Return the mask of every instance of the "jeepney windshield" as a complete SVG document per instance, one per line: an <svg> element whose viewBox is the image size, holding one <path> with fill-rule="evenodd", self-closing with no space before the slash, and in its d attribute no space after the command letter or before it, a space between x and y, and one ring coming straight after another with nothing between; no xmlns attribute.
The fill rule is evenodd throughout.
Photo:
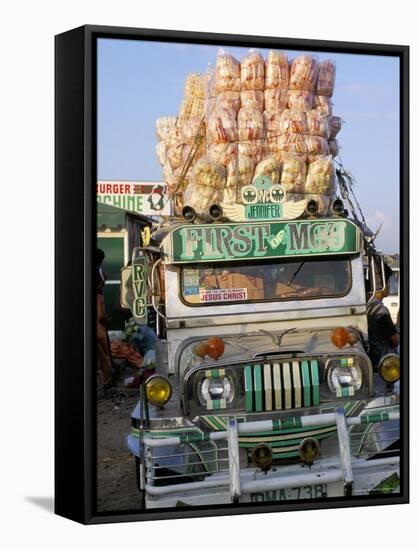
<svg viewBox="0 0 419 550"><path fill-rule="evenodd" d="M305 259L299 260L275 262L208 264L191 265L181 268L180 278L182 299L189 305L204 305L230 303L239 303L329 297L338 297L348 293L351 286L351 277L350 260L340 258L336 259L328 258L320 260Z"/></svg>

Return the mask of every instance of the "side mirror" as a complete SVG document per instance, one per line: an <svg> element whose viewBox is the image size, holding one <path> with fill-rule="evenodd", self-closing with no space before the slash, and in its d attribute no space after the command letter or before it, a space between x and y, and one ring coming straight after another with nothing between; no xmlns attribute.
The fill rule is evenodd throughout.
<svg viewBox="0 0 419 550"><path fill-rule="evenodd" d="M366 291L368 295L374 296L376 292L383 291L386 284L385 279L384 262L384 258L380 255L374 254L368 256L368 263L365 267L365 273Z"/></svg>
<svg viewBox="0 0 419 550"><path fill-rule="evenodd" d="M386 285L384 266L384 260L383 256L379 255L372 256L374 268L375 277L376 285L376 292L383 291Z"/></svg>

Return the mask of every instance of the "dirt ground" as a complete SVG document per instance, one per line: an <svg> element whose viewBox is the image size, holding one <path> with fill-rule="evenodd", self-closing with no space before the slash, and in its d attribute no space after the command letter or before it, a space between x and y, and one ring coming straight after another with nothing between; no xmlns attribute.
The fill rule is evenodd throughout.
<svg viewBox="0 0 419 550"><path fill-rule="evenodd" d="M97 470L97 504L99 512L137 510L141 509L141 502L139 493L137 488L133 456L129 452L125 444L125 437L130 429L130 415L138 400L138 390L125 390L119 389L110 389L106 395L102 391L98 391L97 412L98 459Z"/></svg>

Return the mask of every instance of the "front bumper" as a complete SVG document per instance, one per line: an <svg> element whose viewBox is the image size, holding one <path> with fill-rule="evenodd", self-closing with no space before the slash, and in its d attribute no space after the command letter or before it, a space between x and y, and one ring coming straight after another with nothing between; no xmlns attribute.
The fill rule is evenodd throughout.
<svg viewBox="0 0 419 550"><path fill-rule="evenodd" d="M212 418L214 431L202 431L202 419L174 418L152 422L150 431L141 434L135 427L127 439L128 447L138 458L148 507L168 507L180 503L197 505L264 500L278 500L293 498L311 498L311 490L302 495L293 489L316 487L315 498L349 495L365 495L375 490L385 492L397 490L393 475L398 477L399 459L394 443L399 439L399 419L398 406L394 399L380 398L372 401L328 408L329 412L318 414L302 410L298 416L288 417L262 418L256 414L249 418L241 417ZM248 451L261 440L277 450L277 459L267 473L249 466ZM298 446L302 439L315 434L323 438L320 457L310 469L297 460ZM382 483L392 477L392 485ZM141 438L143 452L139 452ZM293 458L295 464L288 464Z"/></svg>

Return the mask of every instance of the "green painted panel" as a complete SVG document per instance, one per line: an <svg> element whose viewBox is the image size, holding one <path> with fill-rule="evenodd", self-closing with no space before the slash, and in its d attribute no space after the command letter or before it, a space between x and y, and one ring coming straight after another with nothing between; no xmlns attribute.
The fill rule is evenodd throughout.
<svg viewBox="0 0 419 550"><path fill-rule="evenodd" d="M311 387L309 370L308 361L304 360L301 363L302 380L303 386L303 406L311 406Z"/></svg>
<svg viewBox="0 0 419 550"><path fill-rule="evenodd" d="M254 365L253 374L254 372L254 384L255 404L255 408L256 412L262 412L262 384L261 365Z"/></svg>
<svg viewBox="0 0 419 550"><path fill-rule="evenodd" d="M352 254L360 251L360 230L353 222L343 219L315 219L315 220L226 224L194 225L181 226L173 230L164 244L164 248L168 262L177 263L186 263L243 260L263 258L280 258L335 255L340 254Z"/></svg>
<svg viewBox="0 0 419 550"><path fill-rule="evenodd" d="M245 384L245 401L246 411L250 412L253 411L253 383L252 368L250 365L246 365L244 370Z"/></svg>
<svg viewBox="0 0 419 550"><path fill-rule="evenodd" d="M311 371L312 384L313 398L313 405L318 405L320 401L319 390L319 375L318 364L317 360L312 360L310 361Z"/></svg>

